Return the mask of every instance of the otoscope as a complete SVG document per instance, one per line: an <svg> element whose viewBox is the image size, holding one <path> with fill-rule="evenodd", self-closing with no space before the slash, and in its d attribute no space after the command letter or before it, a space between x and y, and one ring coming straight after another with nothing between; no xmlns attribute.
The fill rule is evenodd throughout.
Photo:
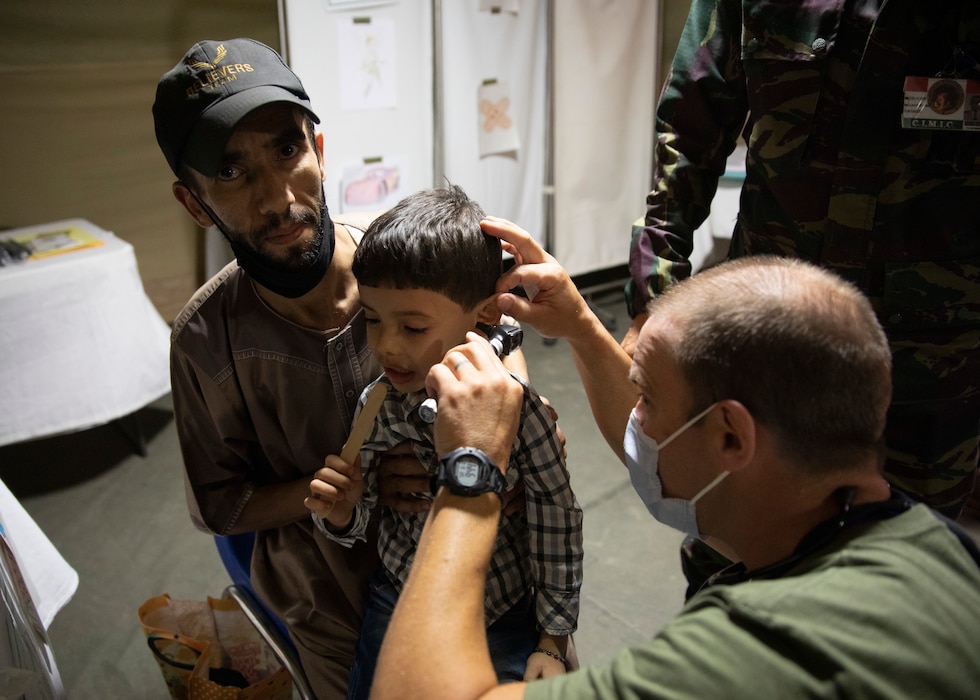
<svg viewBox="0 0 980 700"><path fill-rule="evenodd" d="M478 323L477 328L486 334L489 343L498 357L509 355L521 346L523 339L523 330L516 326L501 324L490 326L486 324ZM435 398L429 397L422 402L418 409L420 418L427 423L432 423L436 420L437 412L437 403Z"/></svg>

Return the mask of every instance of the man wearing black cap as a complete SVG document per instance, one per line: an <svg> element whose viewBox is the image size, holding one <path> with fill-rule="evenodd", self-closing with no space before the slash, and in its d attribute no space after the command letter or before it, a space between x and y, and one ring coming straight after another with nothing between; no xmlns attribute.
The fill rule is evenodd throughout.
<svg viewBox="0 0 980 700"><path fill-rule="evenodd" d="M173 194L202 227L216 226L228 240L237 258L195 293L173 324L171 370L175 417L185 465L186 486L192 519L199 528L220 535L257 531L252 561L252 583L259 595L288 626L314 690L319 698L344 697L369 577L377 562L374 543L360 543L349 550L317 535L304 501L312 476L328 454L340 454L360 392L381 370L366 347L365 326L350 265L360 232L330 219L323 191L322 141L314 132L315 115L301 82L272 49L249 39L198 42L159 82L153 112L158 142L176 178Z"/></svg>

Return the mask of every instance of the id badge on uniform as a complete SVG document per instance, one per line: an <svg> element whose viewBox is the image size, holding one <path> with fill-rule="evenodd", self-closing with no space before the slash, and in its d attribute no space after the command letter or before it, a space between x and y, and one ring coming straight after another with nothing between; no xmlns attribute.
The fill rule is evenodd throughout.
<svg viewBox="0 0 980 700"><path fill-rule="evenodd" d="M902 118L903 128L950 131L980 131L980 80L965 79L948 77L929 77L907 76L904 82L904 104Z"/></svg>

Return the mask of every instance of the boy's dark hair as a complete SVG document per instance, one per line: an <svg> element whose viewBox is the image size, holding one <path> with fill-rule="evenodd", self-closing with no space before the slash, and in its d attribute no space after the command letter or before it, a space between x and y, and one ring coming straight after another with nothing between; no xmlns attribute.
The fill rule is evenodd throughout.
<svg viewBox="0 0 980 700"><path fill-rule="evenodd" d="M379 217L370 225L354 255L352 270L358 282L364 286L424 289L440 293L469 310L493 294L502 269L501 245L498 239L483 233L479 224L485 215L481 207L467 196L460 186L449 185L445 188L422 190L405 198Z"/></svg>

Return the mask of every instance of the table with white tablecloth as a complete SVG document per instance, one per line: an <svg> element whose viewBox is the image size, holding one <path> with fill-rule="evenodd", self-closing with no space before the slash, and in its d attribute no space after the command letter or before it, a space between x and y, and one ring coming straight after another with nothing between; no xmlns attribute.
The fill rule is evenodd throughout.
<svg viewBox="0 0 980 700"><path fill-rule="evenodd" d="M132 245L85 220L75 219L2 232L0 237L9 238L60 227L79 227L102 241L98 245L0 267L0 445L89 428L126 417L169 392L169 327L145 294Z"/></svg>

